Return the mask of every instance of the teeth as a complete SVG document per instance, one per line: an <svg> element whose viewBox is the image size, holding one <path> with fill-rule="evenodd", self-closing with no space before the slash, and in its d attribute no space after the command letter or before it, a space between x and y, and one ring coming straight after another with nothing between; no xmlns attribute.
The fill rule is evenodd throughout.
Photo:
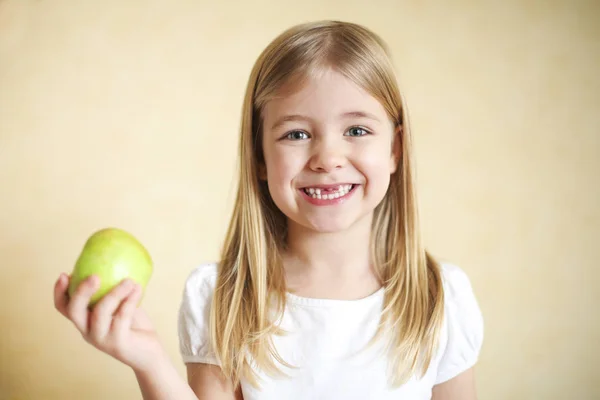
<svg viewBox="0 0 600 400"><path fill-rule="evenodd" d="M340 185L335 192L322 193L321 189L317 188L305 188L304 190L306 194L315 199L330 200L342 197L346 195L351 190L353 185L347 184L349 185Z"/></svg>

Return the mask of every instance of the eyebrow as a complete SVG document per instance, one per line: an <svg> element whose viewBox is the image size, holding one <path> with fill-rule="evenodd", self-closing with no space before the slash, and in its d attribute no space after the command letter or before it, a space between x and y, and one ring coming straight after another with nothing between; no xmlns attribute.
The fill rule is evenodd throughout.
<svg viewBox="0 0 600 400"><path fill-rule="evenodd" d="M311 121L311 118L303 115L297 114L290 115L286 115L280 118L271 126L271 130L275 130L287 122L300 121ZM348 112L345 112L340 115L341 118L359 118L368 119L372 120L376 122L381 122L379 118L369 113L361 111L352 111Z"/></svg>

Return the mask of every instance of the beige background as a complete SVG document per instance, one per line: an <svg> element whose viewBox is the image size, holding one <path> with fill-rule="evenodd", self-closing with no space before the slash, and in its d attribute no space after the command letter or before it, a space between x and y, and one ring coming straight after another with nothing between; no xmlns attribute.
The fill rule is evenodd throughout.
<svg viewBox="0 0 600 400"><path fill-rule="evenodd" d="M139 399L133 372L86 344L72 326L52 308L52 286L60 271L69 271L86 237L97 228L113 225L132 231L149 247L157 266L144 304L183 376L183 368L177 352L176 315L184 278L196 264L216 257L231 205L239 118L244 87L253 62L267 42L290 25L312 19L337 18L365 24L380 33L391 46L411 113L416 143L423 227L431 251L462 266L470 275L486 319L486 338L477 373L480 399L600 399L598 300L600 232L600 6L598 2L568 1L425 2L417 1L287 1L265 0L247 2L153 1L0 0L0 399Z"/></svg>

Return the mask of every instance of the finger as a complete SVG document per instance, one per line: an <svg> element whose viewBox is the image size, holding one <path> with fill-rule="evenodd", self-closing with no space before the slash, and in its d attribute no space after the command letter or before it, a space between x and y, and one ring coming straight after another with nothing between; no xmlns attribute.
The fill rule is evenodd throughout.
<svg viewBox="0 0 600 400"><path fill-rule="evenodd" d="M110 329L113 317L119 306L127 297L131 292L134 285L131 280L127 279L123 281L100 300L95 306L90 317L90 335L93 340L100 341L107 335Z"/></svg>
<svg viewBox="0 0 600 400"><path fill-rule="evenodd" d="M67 315L81 333L85 335L88 331L88 322L89 314L88 307L91 296L99 289L99 278L96 276L91 276L79 284L72 297L67 304Z"/></svg>
<svg viewBox="0 0 600 400"><path fill-rule="evenodd" d="M54 303L55 307L63 316L67 317L67 305L69 300L67 292L69 281L68 275L61 273L54 286Z"/></svg>
<svg viewBox="0 0 600 400"><path fill-rule="evenodd" d="M122 336L126 331L130 329L133 316L137 308L142 292L141 286L138 284L136 284L126 300L121 305L118 311L113 320L113 330L116 336Z"/></svg>

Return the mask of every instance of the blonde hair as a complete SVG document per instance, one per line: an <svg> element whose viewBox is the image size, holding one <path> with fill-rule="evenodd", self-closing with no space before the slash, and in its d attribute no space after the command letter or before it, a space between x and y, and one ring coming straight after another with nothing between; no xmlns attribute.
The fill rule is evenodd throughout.
<svg viewBox="0 0 600 400"><path fill-rule="evenodd" d="M357 24L335 21L320 21L294 26L275 38L260 55L251 73L244 98L239 147L239 184L232 217L222 249L210 318L212 346L221 364L222 371L237 385L242 378L258 387L258 377L254 370L255 365L268 374L280 374L279 364L288 365L277 352L272 341L273 335L283 334L276 322L285 308L286 290L280 253L285 246L286 219L270 198L265 182L258 178L263 160L261 130L261 113L266 103L286 87L297 86L324 69L331 68L344 75L379 100L400 132L401 153L397 171L392 176L387 193L374 212L371 247L372 261L385 289L383 313L374 341L386 334L389 338L389 354L392 385L399 386L415 374L424 374L434 354L443 316L443 289L439 265L424 249L420 236L411 155L411 142L406 109L403 104L386 44L373 32Z"/></svg>

